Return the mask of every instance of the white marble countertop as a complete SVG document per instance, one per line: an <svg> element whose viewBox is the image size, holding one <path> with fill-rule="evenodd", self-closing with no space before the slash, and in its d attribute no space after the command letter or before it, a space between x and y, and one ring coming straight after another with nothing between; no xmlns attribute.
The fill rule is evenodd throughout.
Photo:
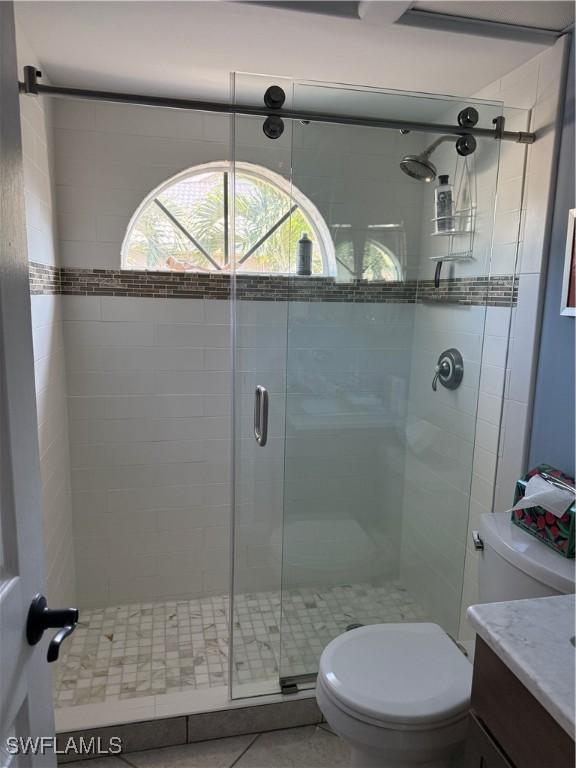
<svg viewBox="0 0 576 768"><path fill-rule="evenodd" d="M575 595L556 596L470 606L467 613L469 620L477 633L517 677L566 732L575 739L575 666L576 648L570 643L575 631Z"/></svg>

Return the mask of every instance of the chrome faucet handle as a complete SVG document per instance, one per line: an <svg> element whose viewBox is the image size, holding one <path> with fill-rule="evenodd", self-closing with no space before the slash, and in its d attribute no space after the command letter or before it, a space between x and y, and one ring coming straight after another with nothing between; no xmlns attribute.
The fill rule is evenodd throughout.
<svg viewBox="0 0 576 768"><path fill-rule="evenodd" d="M435 375L432 382L432 388L435 393L437 390L437 384L439 376L445 376L449 373L450 367L449 363L445 359L436 365L435 370Z"/></svg>
<svg viewBox="0 0 576 768"><path fill-rule="evenodd" d="M463 376L464 368L462 356L456 348L451 348L441 353L438 359L432 384L432 390L436 393L438 381L447 389L456 389L461 383Z"/></svg>

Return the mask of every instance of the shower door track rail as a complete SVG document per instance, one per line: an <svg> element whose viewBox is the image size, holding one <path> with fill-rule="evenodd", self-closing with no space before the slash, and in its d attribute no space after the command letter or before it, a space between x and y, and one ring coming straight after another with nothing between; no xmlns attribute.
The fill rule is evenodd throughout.
<svg viewBox="0 0 576 768"><path fill-rule="evenodd" d="M504 119L499 116L494 120L495 128L464 127L460 125L437 124L421 122L381 119L298 110L273 109L266 106L245 105L157 96L148 96L137 94L75 88L40 84L37 79L42 75L34 66L24 66L24 81L19 81L19 92L28 95L42 95L83 100L87 100L155 107L252 116L265 118L272 117L311 122L401 130L405 132L411 131L447 134L458 136L470 135L525 144L533 144L536 138L535 133L504 131Z"/></svg>
<svg viewBox="0 0 576 768"><path fill-rule="evenodd" d="M289 695L298 693L304 690L309 690L315 687L317 679L317 673L304 673L304 674L281 677L280 680L280 692L284 695Z"/></svg>

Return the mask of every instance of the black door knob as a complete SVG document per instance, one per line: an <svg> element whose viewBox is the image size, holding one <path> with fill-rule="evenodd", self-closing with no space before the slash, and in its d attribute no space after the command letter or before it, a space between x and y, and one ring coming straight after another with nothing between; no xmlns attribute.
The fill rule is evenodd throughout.
<svg viewBox="0 0 576 768"><path fill-rule="evenodd" d="M35 645L40 641L46 629L55 628L61 629L50 642L47 654L47 661L52 662L58 659L60 647L65 638L73 632L77 624L79 616L78 608L48 609L46 597L38 593L33 599L28 613L26 629L27 642L31 645Z"/></svg>

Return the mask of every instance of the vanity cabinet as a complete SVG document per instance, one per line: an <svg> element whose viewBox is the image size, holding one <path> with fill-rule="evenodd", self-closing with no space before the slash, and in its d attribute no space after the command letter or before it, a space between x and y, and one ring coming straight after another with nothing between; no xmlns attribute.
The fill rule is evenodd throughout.
<svg viewBox="0 0 576 768"><path fill-rule="evenodd" d="M575 762L574 742L564 730L481 638L477 637L474 664L469 731L464 764L466 768L574 768Z"/></svg>
<svg viewBox="0 0 576 768"><path fill-rule="evenodd" d="M475 716L471 713L469 723L469 728L466 752L465 768L514 768L497 744Z"/></svg>

